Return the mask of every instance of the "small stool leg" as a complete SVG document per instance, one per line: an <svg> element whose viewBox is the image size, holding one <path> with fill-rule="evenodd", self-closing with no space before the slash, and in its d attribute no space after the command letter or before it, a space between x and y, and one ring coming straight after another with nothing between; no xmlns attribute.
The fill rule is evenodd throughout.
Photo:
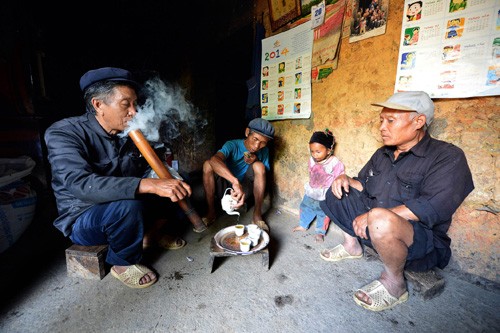
<svg viewBox="0 0 500 333"><path fill-rule="evenodd" d="M269 270L269 253L268 249L265 249L261 251L262 253L262 265L267 269L265 270Z"/></svg>
<svg viewBox="0 0 500 333"><path fill-rule="evenodd" d="M211 274L213 271L213 267L215 256L212 254L210 254L210 257L208 263L210 271Z"/></svg>

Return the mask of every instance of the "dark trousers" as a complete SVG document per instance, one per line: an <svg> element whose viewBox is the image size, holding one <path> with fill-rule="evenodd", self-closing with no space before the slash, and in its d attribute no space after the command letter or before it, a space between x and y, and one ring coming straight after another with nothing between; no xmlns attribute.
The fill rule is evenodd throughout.
<svg viewBox="0 0 500 333"><path fill-rule="evenodd" d="M326 195L325 200L320 202L320 206L327 216L346 233L353 237L357 237L361 243L373 248L370 238L368 228L367 231L368 240L356 236L354 232L352 223L356 217L369 211L370 209L368 202L369 199L356 189L350 187L350 191L348 195L344 194L342 198L338 199L333 195L332 191L328 191ZM408 252L406 260L405 269L409 269L415 271L426 271L437 265L439 257L446 255L445 249L441 250L434 247L432 230L428 229L420 222L409 220L412 225L414 233L413 240L413 244L408 248Z"/></svg>
<svg viewBox="0 0 500 333"><path fill-rule="evenodd" d="M369 211L370 208L364 202L365 198L359 191L351 187L347 196L345 193L341 199L336 198L331 190L327 191L325 198L325 200L320 202L320 207L330 219L334 223L340 227L346 233L353 237L357 237L354 232L352 223L356 217ZM359 241L371 247L373 246L369 240L358 238Z"/></svg>
<svg viewBox="0 0 500 333"><path fill-rule="evenodd" d="M142 257L142 245L144 230L143 203L139 200L121 200L119 201L96 205L87 210L75 220L70 238L75 244L87 246L100 245L109 245L107 255L106 262L112 265L127 266L139 263Z"/></svg>

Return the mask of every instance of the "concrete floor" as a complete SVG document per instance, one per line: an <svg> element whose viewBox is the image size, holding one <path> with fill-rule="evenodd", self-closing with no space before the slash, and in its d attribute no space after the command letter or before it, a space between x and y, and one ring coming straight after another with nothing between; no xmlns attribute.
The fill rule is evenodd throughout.
<svg viewBox="0 0 500 333"><path fill-rule="evenodd" d="M425 302L409 285L410 297L407 302L387 311L376 313L365 310L355 304L351 297L355 290L376 278L382 269L380 262L363 259L334 263L321 260L318 253L322 248L335 246L341 237L332 227L324 244L315 244L311 230L304 233L292 233L291 229L297 224L298 216L271 207L265 216L271 228L270 255L271 265L268 271L262 265L260 254L216 259L213 274L208 266L210 238L221 228L237 223L235 216L222 215L206 233L200 235L192 232L187 223L178 230L188 242L187 247L172 251L153 250L145 254L144 261L159 273L159 281L152 287L140 290L128 288L109 274L102 281L67 277L64 251L70 244L47 222L35 222L14 246L0 255L1 296L0 319L0 332L181 332L371 332L375 330L379 332L500 332L500 292L497 286L472 282L448 267L442 273L446 279L446 287L441 295ZM239 219L244 224L250 223L251 210Z"/></svg>

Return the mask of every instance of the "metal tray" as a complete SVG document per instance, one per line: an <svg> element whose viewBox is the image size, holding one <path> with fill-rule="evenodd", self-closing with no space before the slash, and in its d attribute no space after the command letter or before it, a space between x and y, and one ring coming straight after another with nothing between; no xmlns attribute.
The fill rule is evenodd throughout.
<svg viewBox="0 0 500 333"><path fill-rule="evenodd" d="M258 245L252 246L249 252L242 252L240 249L239 241L244 238L248 236L248 233L245 226L245 233L241 236L237 236L235 233L235 226L230 226L221 230L214 236L217 246L218 246L228 252L241 255L247 255L252 254L258 252L263 249L268 245L270 239L268 234L266 231L262 230Z"/></svg>

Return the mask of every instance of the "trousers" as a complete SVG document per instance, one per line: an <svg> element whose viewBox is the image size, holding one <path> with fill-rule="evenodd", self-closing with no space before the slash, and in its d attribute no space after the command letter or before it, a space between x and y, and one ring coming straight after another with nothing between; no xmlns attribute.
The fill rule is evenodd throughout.
<svg viewBox="0 0 500 333"><path fill-rule="evenodd" d="M118 201L94 205L79 216L73 225L70 239L76 244L85 246L108 245L108 249L106 262L112 265L127 266L139 263L142 258L142 244L144 232L143 202L139 200L120 200Z"/></svg>
<svg viewBox="0 0 500 333"><path fill-rule="evenodd" d="M306 195L305 194L300 205L300 218L299 225L307 230L315 218L316 220L316 226L315 230L317 234L325 235L327 230L329 226L330 220L323 211L320 206L320 201L313 199Z"/></svg>

